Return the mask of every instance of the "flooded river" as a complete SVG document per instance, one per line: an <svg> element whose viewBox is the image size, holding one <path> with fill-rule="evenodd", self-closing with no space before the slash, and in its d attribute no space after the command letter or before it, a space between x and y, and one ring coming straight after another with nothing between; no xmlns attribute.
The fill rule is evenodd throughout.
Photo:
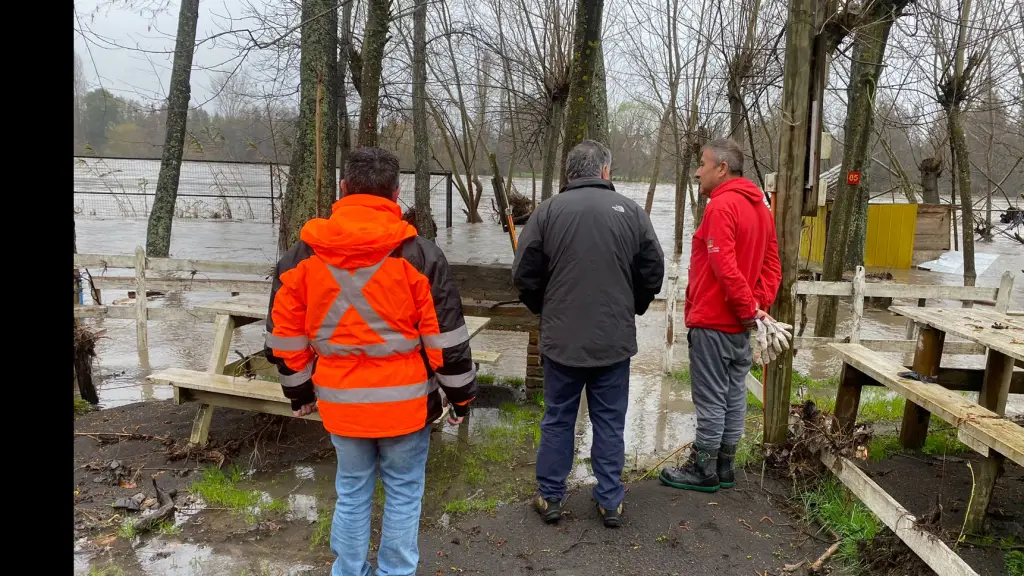
<svg viewBox="0 0 1024 576"><path fill-rule="evenodd" d="M151 322L149 332L150 367L139 366L133 321L93 320L94 326L107 330L98 347L97 365L101 403L107 406L172 397L169 388L145 384L145 373L176 366L199 370L205 368L212 339L212 324L197 322ZM686 441L693 432L692 410L687 391L671 378L663 378L660 370L664 338L664 303L656 302L644 317L638 318L640 351L633 364L627 447L631 454L649 455ZM268 222L182 219L175 221L171 251L173 257L273 263L276 258L275 227ZM493 222L471 225L457 220L453 228L440 231L438 240L451 262L512 262L512 252L507 235ZM101 219L77 216L78 251L90 253L128 254L145 241L146 221L141 219ZM1024 309L1024 252L1019 244L998 236L994 242L977 244L976 251L999 256L978 279L979 286L997 286L1005 269L1017 274L1012 309ZM526 334L485 331L473 341L481 349L503 351L499 363L484 370L503 377L524 378ZM906 322L882 309L867 308L862 326L862 338L903 338ZM659 186L651 216L666 254L671 254L672 230L672 186ZM795 368L815 378L834 376L838 370L838 362L826 349L800 352ZM916 270L893 270L894 282L961 285L960 276ZM236 331L234 349L245 355L262 348L262 326L256 323ZM189 307L200 301L225 298L226 294L208 293L168 294L161 305ZM642 203L647 185L617 182L619 191ZM848 333L849 307L842 307L838 334ZM808 313L811 321L805 334L812 335L816 299L810 298ZM126 297L126 292L104 291L105 302ZM686 362L685 344L675 353L680 366ZM693 227L689 212L686 225L687 248ZM516 182L521 189L529 191L530 180ZM683 270L688 266L688 250L680 259ZM676 323L682 329L682 305ZM480 206L490 206L486 196Z"/></svg>

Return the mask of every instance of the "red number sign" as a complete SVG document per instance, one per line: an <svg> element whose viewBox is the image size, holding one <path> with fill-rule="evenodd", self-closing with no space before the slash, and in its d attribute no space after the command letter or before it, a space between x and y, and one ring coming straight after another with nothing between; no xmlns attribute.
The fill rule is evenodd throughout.
<svg viewBox="0 0 1024 576"><path fill-rule="evenodd" d="M853 186L859 185L861 180L861 173L858 171L850 171L847 175L847 184Z"/></svg>

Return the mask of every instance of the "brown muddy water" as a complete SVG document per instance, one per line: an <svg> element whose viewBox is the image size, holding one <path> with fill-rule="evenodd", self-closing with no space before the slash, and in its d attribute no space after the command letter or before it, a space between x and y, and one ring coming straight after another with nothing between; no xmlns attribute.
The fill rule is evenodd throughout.
<svg viewBox="0 0 1024 576"><path fill-rule="evenodd" d="M627 467L648 465L692 439L696 427L688 385L661 372L665 325L664 302L656 302L645 316L638 318L639 353L633 360L626 431ZM94 328L107 330L97 347L96 372L102 408L173 397L170 388L148 384L144 378L149 372L174 367L204 370L212 340L212 324L197 322L153 322L149 328L149 366L141 366L136 351L133 321L89 320ZM271 223L180 219L174 223L171 257L272 263L276 258L275 230ZM235 574L244 563L229 547L182 541L172 536L158 536L136 544L134 556L144 574ZM288 514L313 524L320 522L333 492L333 464L310 463L270 477L246 477L242 483L287 502ZM457 222L454 228L440 231L438 241L452 262L511 262L512 254L507 235L493 222L473 225ZM77 250L88 253L128 254L145 241L145 219L100 219L76 216ZM977 280L979 286L997 286L1005 269L1014 272L1016 284L1011 309L1024 309L1024 251L1019 244L999 237L991 243L977 243L976 251L999 256ZM501 361L480 371L503 379L522 379L525 375L526 334L485 330L472 341L476 348L502 351ZM464 476L472 472L462 462L454 476L429 475L425 517L442 524L447 503L474 496ZM501 476L508 489L489 490L483 501L515 497L532 482L532 444L526 443L514 466ZM862 326L863 338L903 338L906 323L885 310L868 307ZM817 379L836 375L839 363L826 349L799 352L794 368ZM572 481L585 484L593 481L587 464L592 434L583 403L577 427L578 450ZM666 253L671 253L672 227L671 187L659 187L652 217ZM502 411L495 407L474 410L468 437L482 442L504 428ZM896 283L960 285L960 276L915 270L892 270ZM262 349L262 326L258 324L237 329L232 348L246 355ZM154 301L154 305L190 308L203 301L222 299L228 294L179 292ZM684 369L687 363L681 304L677 324L676 370ZM265 573L298 575L309 568L289 562L269 563ZM75 574L89 574L92 551L77 544ZM647 187L642 184L616 184L620 191L641 203ZM849 305L842 305L839 334L849 330ZM981 366L982 358L952 358L949 364ZM432 444L432 462L444 460L445 443ZM104 291L104 303L126 298L126 291ZM809 299L807 335L813 335L814 298ZM1024 401L1012 396L1008 409L1017 412L1024 410ZM179 514L178 523L185 523L203 506ZM692 234L692 222L688 214L685 232L687 240ZM679 266L687 268L689 240ZM445 434L457 442L456 430ZM529 181L516 184L529 191ZM956 304L929 302L930 306ZM292 490L297 479L303 485ZM490 205L486 197L480 206Z"/></svg>

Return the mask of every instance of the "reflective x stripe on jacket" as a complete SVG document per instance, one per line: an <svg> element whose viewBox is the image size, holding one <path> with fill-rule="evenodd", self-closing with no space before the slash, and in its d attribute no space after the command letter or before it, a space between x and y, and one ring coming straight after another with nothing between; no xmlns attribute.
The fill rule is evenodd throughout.
<svg viewBox="0 0 1024 576"><path fill-rule="evenodd" d="M442 334L426 335L410 338L393 329L377 312L363 295L362 290L383 264L383 260L375 264L349 272L330 265L326 266L340 289L319 327L312 342L304 335L283 337L269 333L265 336L267 348L285 351L300 351L311 345L320 357L360 355L383 357L414 352L420 348L421 342L429 348L444 349L469 341L468 326L464 323L454 330ZM317 396L322 400L338 403L375 403L407 400L425 396L439 387L431 378L426 381L404 386L343 389L316 386ZM355 309L373 332L384 342L375 344L351 345L332 343L330 339L349 307ZM447 386L456 388L467 386L475 380L475 370L452 376L440 374L434 376ZM282 386L300 386L312 376L312 361L302 371L281 378Z"/></svg>

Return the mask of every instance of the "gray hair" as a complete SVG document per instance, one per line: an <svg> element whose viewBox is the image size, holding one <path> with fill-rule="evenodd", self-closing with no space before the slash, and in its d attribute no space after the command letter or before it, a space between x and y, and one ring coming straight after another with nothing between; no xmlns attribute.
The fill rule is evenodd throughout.
<svg viewBox="0 0 1024 576"><path fill-rule="evenodd" d="M568 154L565 160L565 172L567 180L573 180L583 178L600 178L602 166L611 166L612 155L609 149L597 141L585 139L573 148Z"/></svg>
<svg viewBox="0 0 1024 576"><path fill-rule="evenodd" d="M722 138L710 142L704 146L704 150L709 150L713 153L713 157L716 164L725 163L728 167L728 174L738 176L743 174L744 164L744 158L742 149L737 142L731 139Z"/></svg>
<svg viewBox="0 0 1024 576"><path fill-rule="evenodd" d="M367 194L390 198L399 185L400 169L398 158L389 151L374 147L361 147L350 152L345 168L346 194Z"/></svg>

